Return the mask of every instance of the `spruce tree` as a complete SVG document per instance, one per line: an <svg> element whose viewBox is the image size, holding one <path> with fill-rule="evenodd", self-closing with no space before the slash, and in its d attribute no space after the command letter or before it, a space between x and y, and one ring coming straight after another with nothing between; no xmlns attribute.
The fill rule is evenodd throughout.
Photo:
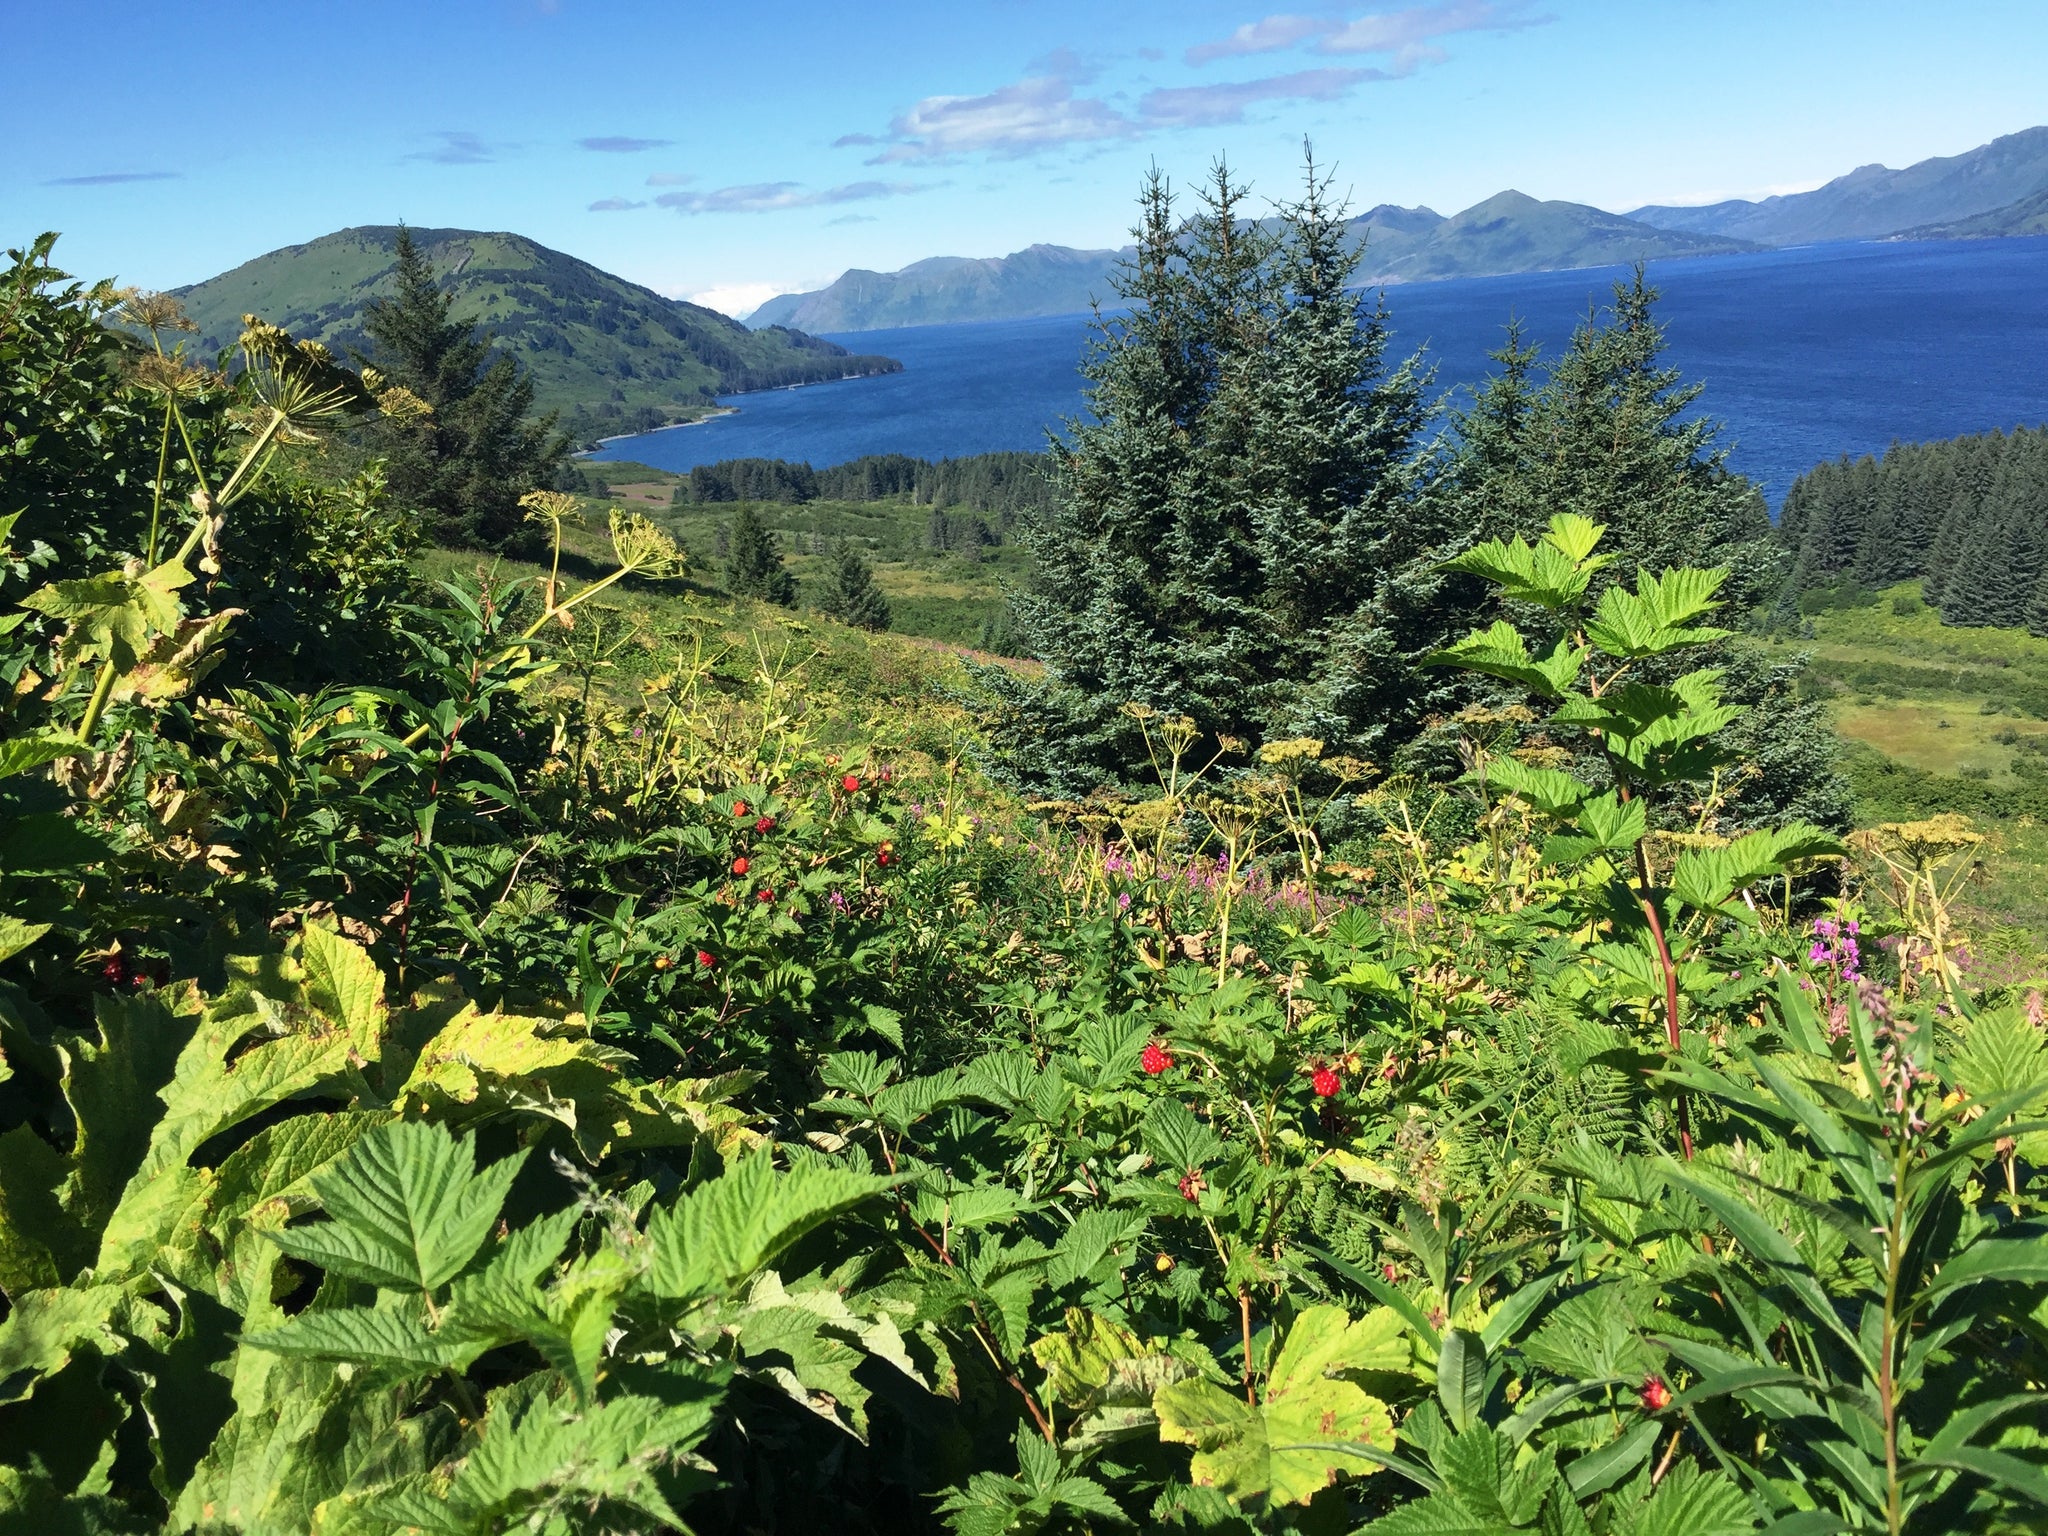
<svg viewBox="0 0 2048 1536"><path fill-rule="evenodd" d="M1148 770L1127 703L1191 717L1211 740L1320 735L1331 752L1376 753L1386 729L1385 712L1358 671L1387 641L1368 610L1387 569L1385 540L1400 518L1422 405L1413 371L1387 368L1384 315L1350 286L1360 257L1322 175L1311 164L1303 197L1267 223L1247 219L1244 189L1218 166L1192 219L1183 219L1162 176L1144 186L1135 250L1116 279L1129 313L1101 318L1084 369L1092 418L1068 422L1068 441L1054 444L1054 504L1025 535L1037 559L1033 588L1014 602L1016 641L1047 668L1037 680L984 669L1001 770L1018 783L1069 795L1141 781Z"/></svg>
<svg viewBox="0 0 2048 1536"><path fill-rule="evenodd" d="M794 576L785 568L777 534L764 526L752 502L741 502L732 517L726 537L725 573L727 589L736 596L753 597L783 606L794 606L798 595Z"/></svg>
<svg viewBox="0 0 2048 1536"><path fill-rule="evenodd" d="M395 381L406 386L433 408L429 415L410 425L385 429L388 484L395 499L420 509L438 542L496 550L522 550L535 538L518 504L526 491L553 483L569 443L555 431L555 416L533 421L534 384L509 355L495 351L490 337L453 316L454 295L438 286L431 264L403 225L395 243L395 295L368 305L364 324L374 348L371 360Z"/></svg>
<svg viewBox="0 0 2048 1536"><path fill-rule="evenodd" d="M887 630L891 619L890 605L874 579L872 570L855 543L843 539L838 545L828 581L818 600L820 610L851 626L872 631Z"/></svg>

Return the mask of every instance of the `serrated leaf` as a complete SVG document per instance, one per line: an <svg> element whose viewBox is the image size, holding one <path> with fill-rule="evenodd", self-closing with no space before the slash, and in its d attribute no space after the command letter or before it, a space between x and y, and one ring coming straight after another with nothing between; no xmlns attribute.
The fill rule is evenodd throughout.
<svg viewBox="0 0 2048 1536"><path fill-rule="evenodd" d="M670 1209L656 1213L647 1230L653 1256L650 1279L657 1294L675 1300L688 1301L734 1289L816 1227L897 1183L892 1177L866 1175L809 1161L781 1174L766 1151L744 1158L719 1177L683 1194Z"/></svg>
<svg viewBox="0 0 2048 1536"><path fill-rule="evenodd" d="M288 1255L388 1289L425 1293L435 1292L467 1265L484 1243L526 1154L524 1149L476 1173L473 1135L458 1142L443 1126L420 1122L390 1122L373 1129L312 1181L331 1220L311 1226L267 1234Z"/></svg>
<svg viewBox="0 0 2048 1536"><path fill-rule="evenodd" d="M0 778L12 777L52 762L88 754L90 747L70 734L47 730L32 730L18 733L0 741Z"/></svg>
<svg viewBox="0 0 2048 1536"><path fill-rule="evenodd" d="M1189 1169L1199 1169L1223 1153L1223 1143L1212 1129L1198 1120L1186 1106L1176 1099L1166 1098L1157 1101L1147 1113L1142 1130L1146 1150L1161 1166L1177 1175Z"/></svg>

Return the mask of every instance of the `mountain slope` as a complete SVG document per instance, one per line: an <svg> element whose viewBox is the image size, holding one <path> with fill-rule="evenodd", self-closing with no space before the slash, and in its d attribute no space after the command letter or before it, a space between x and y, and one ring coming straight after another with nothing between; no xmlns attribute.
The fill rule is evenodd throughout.
<svg viewBox="0 0 2048 1536"><path fill-rule="evenodd" d="M1648 259L1722 254L1753 248L1748 242L1718 236L1663 230L1588 206L1562 201L1542 201L1510 189L1434 224L1411 220L1406 228L1382 218L1380 209L1353 224L1367 227L1365 272L1372 281L1408 281L1623 264Z"/></svg>
<svg viewBox="0 0 2048 1536"><path fill-rule="evenodd" d="M1430 209L1380 205L1348 223L1353 236L1367 245L1362 280L1377 283L1614 264L1666 257L1717 254L1755 248L1741 240L1659 229L1584 205L1535 199L1509 190L1448 219ZM891 274L852 269L822 291L777 296L752 313L749 325L792 324L811 330L841 332L977 320L1017 319L1085 310L1092 301L1115 304L1111 275L1123 252L1036 245L1006 257L981 259L946 257L923 260Z"/></svg>
<svg viewBox="0 0 2048 1536"><path fill-rule="evenodd" d="M1647 206L1633 210L1628 217L1666 229L1730 236L1772 245L1879 238L1919 226L1963 220L1991 212L2048 187L2048 127L2036 127L2005 136L1960 155L1927 159L1898 171L1879 165L1865 165L1810 192L1776 196L1755 202L1736 200L1698 207Z"/></svg>
<svg viewBox="0 0 2048 1536"><path fill-rule="evenodd" d="M1920 226L1900 232L1900 239L1983 239L2048 234L2048 186L2011 204L1964 219Z"/></svg>
<svg viewBox="0 0 2048 1536"><path fill-rule="evenodd" d="M420 228L413 235L457 297L456 315L482 324L534 378L539 405L560 411L577 436L640 430L702 416L718 394L899 370L893 359L854 355L830 342L783 328L752 330L715 311L667 298L514 233ZM209 351L232 342L246 312L326 343L342 355L371 350L363 325L366 303L390 292L396 226L349 228L302 245L286 247L179 292Z"/></svg>
<svg viewBox="0 0 2048 1536"><path fill-rule="evenodd" d="M891 274L852 268L822 291L780 295L755 310L747 322L754 326L781 324L817 331L847 331L1070 313L1087 309L1092 301L1117 302L1108 280L1119 253L1111 250L1084 250L1040 244L1001 258L936 257L920 261Z"/></svg>

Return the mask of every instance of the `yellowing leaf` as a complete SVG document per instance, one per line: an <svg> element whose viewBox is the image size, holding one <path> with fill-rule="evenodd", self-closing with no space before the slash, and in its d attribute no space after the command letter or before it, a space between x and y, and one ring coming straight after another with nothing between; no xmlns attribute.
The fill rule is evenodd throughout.
<svg viewBox="0 0 2048 1536"><path fill-rule="evenodd" d="M1154 1398L1162 1440L1195 1446L1189 1477L1198 1486L1212 1486L1236 1503L1263 1498L1268 1505L1304 1503L1343 1473L1363 1475L1377 1469L1374 1462L1341 1449L1350 1444L1391 1451L1395 1437L1388 1407L1352 1383L1331 1378L1330 1372L1359 1368L1388 1353L1383 1327L1369 1319L1354 1325L1339 1306L1316 1306L1298 1317L1271 1371L1264 1398L1255 1406L1205 1380L1184 1381L1165 1388Z"/></svg>

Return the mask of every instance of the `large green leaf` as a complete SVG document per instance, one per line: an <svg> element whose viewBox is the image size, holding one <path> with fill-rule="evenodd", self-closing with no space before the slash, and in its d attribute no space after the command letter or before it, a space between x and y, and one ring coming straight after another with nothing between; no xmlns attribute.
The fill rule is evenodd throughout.
<svg viewBox="0 0 2048 1536"><path fill-rule="evenodd" d="M1362 1475L1378 1469L1375 1463L1341 1449L1347 1444L1391 1452L1395 1438L1387 1405L1334 1374L1378 1357L1385 1342L1378 1328L1353 1323L1341 1307L1316 1305L1299 1313L1274 1364L1261 1400L1253 1405L1205 1380L1184 1381L1162 1389L1154 1399L1162 1440L1195 1446L1189 1477L1197 1485L1214 1486L1236 1503L1261 1499L1271 1505L1305 1503L1342 1473Z"/></svg>
<svg viewBox="0 0 2048 1536"><path fill-rule="evenodd" d="M458 1142L441 1124L390 1121L367 1133L312 1180L330 1221L266 1234L288 1255L384 1288L425 1293L437 1291L470 1262L485 1241L526 1154L523 1150L476 1172L473 1135Z"/></svg>
<svg viewBox="0 0 2048 1536"><path fill-rule="evenodd" d="M653 1255L650 1279L658 1295L688 1302L736 1288L811 1230L890 1187L896 1180L806 1161L786 1173L777 1172L767 1151L740 1160L721 1176L683 1194L670 1209L656 1213L647 1230Z"/></svg>

